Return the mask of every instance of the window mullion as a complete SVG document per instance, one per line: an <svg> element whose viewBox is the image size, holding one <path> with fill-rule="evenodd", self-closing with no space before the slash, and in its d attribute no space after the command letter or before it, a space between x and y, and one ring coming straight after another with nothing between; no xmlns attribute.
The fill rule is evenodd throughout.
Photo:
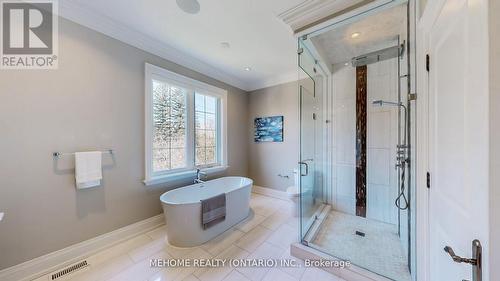
<svg viewBox="0 0 500 281"><path fill-rule="evenodd" d="M216 156L216 160L217 164L222 164L222 147L221 143L222 139L221 121L222 123L221 116L221 100L219 99L217 100L216 113L216 123L215 127L216 131L216 141L215 146L216 146L215 150Z"/></svg>
<svg viewBox="0 0 500 281"><path fill-rule="evenodd" d="M192 89L190 89L190 92L187 98L187 106L188 110L186 118L187 124L187 129L186 152L187 162L188 168L193 169L195 168L195 91Z"/></svg>

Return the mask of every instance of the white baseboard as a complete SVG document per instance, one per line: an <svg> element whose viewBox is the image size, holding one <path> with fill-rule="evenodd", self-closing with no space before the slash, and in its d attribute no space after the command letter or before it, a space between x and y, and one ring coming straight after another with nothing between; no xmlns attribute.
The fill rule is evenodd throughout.
<svg viewBox="0 0 500 281"><path fill-rule="evenodd" d="M113 231L82 242L68 247L25 262L2 270L0 272L0 280L7 280L11 281L20 280L31 280L39 277L80 260L88 257L98 252L141 234L145 233L165 224L163 213L151 218L135 223Z"/></svg>
<svg viewBox="0 0 500 281"><path fill-rule="evenodd" d="M259 194L284 200L289 200L288 196L286 192L273 189L259 186L255 185L253 185L252 192Z"/></svg>

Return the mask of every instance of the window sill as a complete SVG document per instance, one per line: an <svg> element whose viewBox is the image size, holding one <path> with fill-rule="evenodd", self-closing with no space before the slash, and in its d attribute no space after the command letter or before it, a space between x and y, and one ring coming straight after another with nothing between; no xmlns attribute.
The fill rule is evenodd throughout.
<svg viewBox="0 0 500 281"><path fill-rule="evenodd" d="M169 182L187 179L192 178L196 176L196 171L194 170L189 170L191 171L186 171L175 173L159 176L144 180L143 182L146 186L150 186ZM230 166L215 166L217 167L213 167L201 169L202 172L207 174L208 176L225 171Z"/></svg>

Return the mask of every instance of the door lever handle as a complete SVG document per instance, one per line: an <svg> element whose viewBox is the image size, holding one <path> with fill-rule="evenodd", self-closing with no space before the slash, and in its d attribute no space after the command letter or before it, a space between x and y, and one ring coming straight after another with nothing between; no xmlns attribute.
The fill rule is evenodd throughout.
<svg viewBox="0 0 500 281"><path fill-rule="evenodd" d="M445 246L444 251L450 255L454 262L461 263L466 263L472 265L472 281L482 281L482 246L479 240L472 240L472 252L473 258L464 258L456 255L454 251L450 246Z"/></svg>
<svg viewBox="0 0 500 281"><path fill-rule="evenodd" d="M467 263L473 265L477 265L477 260L475 259L470 259L461 257L455 254L453 249L449 246L444 247L444 251L448 253L455 262L460 263Z"/></svg>

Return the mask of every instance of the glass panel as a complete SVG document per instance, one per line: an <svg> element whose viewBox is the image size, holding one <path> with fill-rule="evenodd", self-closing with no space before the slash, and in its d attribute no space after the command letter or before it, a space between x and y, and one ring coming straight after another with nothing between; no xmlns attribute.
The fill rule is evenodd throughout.
<svg viewBox="0 0 500 281"><path fill-rule="evenodd" d="M218 141L218 136L217 132L218 124L218 100L217 98L196 93L195 96L195 141L196 145L195 152L195 166L204 166L218 163L217 151Z"/></svg>
<svg viewBox="0 0 500 281"><path fill-rule="evenodd" d="M184 149L186 146L186 136L185 129L179 129L177 133L172 135L171 142L171 148L182 149Z"/></svg>
<svg viewBox="0 0 500 281"><path fill-rule="evenodd" d="M153 100L153 121L154 125L153 136L153 172L160 172L179 168L183 168L187 166L186 159L186 119L187 109L186 104L187 90L161 81L152 80Z"/></svg>
<svg viewBox="0 0 500 281"><path fill-rule="evenodd" d="M299 80L300 108L300 162L299 166L300 180L300 233L301 239L307 241L306 237L311 227L315 222L316 216L322 207L324 202L323 193L323 187L324 177L322 157L324 153L322 144L324 140L322 114L323 109L322 102L323 91L316 91L323 86L322 72L315 60L301 40L299 40L299 48L303 50L299 57Z"/></svg>
<svg viewBox="0 0 500 281"><path fill-rule="evenodd" d="M209 113L214 113L215 115L217 108L217 99L213 97L207 96L205 97L206 107L205 111Z"/></svg>
<svg viewBox="0 0 500 281"><path fill-rule="evenodd" d="M172 169L181 168L185 167L186 160L185 159L186 156L185 149L171 149L171 167Z"/></svg>
<svg viewBox="0 0 500 281"><path fill-rule="evenodd" d="M216 157L216 153L215 155L216 149L216 147L206 147L206 164L213 164L217 162Z"/></svg>
<svg viewBox="0 0 500 281"><path fill-rule="evenodd" d="M201 111L203 112L205 108L205 97L204 95L196 94L195 97L195 111Z"/></svg>
<svg viewBox="0 0 500 281"><path fill-rule="evenodd" d="M206 137L205 130L196 130L195 139L196 146L197 148L204 147L206 143Z"/></svg>
<svg viewBox="0 0 500 281"><path fill-rule="evenodd" d="M205 115L205 128L208 130L216 130L216 125L217 121L216 116L215 114L207 113Z"/></svg>
<svg viewBox="0 0 500 281"><path fill-rule="evenodd" d="M153 162L153 169L156 171L162 170L166 170L170 169L170 150L168 149L162 149L158 148L154 150L153 151L153 157L154 161Z"/></svg>
<svg viewBox="0 0 500 281"><path fill-rule="evenodd" d="M217 132L213 131L206 130L205 133L206 138L205 141L205 146L210 147L215 147L216 145L216 133Z"/></svg>
<svg viewBox="0 0 500 281"><path fill-rule="evenodd" d="M195 156L196 166L198 166L205 165L206 161L205 162L206 150L203 148L197 148L196 151L196 158Z"/></svg>
<svg viewBox="0 0 500 281"><path fill-rule="evenodd" d="M205 114L204 112L196 111L195 114L195 128L198 129L205 129Z"/></svg>

